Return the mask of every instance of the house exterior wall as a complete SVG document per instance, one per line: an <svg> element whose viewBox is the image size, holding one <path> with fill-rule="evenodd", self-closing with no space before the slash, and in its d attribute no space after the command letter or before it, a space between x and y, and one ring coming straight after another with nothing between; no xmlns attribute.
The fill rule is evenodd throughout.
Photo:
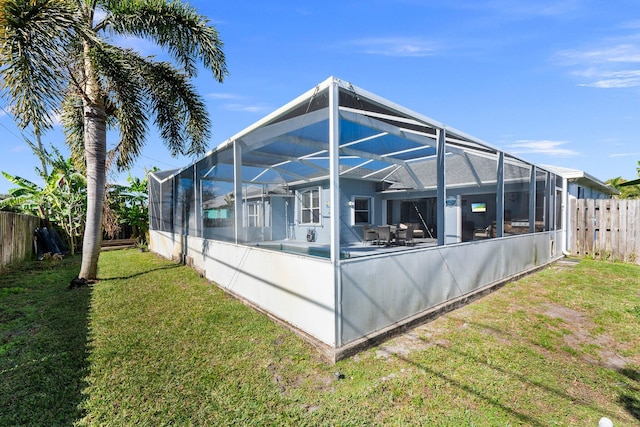
<svg viewBox="0 0 640 427"><path fill-rule="evenodd" d="M606 199L611 198L611 194L606 194L596 189L585 186L573 181L568 181L568 194L570 198L572 197L578 199Z"/></svg>
<svg viewBox="0 0 640 427"><path fill-rule="evenodd" d="M358 181L343 179L340 183L340 202L341 208L340 215L341 219L340 224L340 236L342 244L361 242L363 238L362 230L362 226L353 224L354 207L350 205L353 197L372 197L372 203L370 223L374 225L381 225L383 218L382 212L383 206L381 197L376 192L376 184L372 182Z"/></svg>
<svg viewBox="0 0 640 427"><path fill-rule="evenodd" d="M575 224L571 224L571 212L569 208L573 205L572 201L579 199L610 199L611 195L586 186L574 181L567 180L567 187L563 209L563 213L565 226L565 233L563 237L563 242L562 247L566 252L571 253L576 250L570 245L574 240L573 231Z"/></svg>
<svg viewBox="0 0 640 427"><path fill-rule="evenodd" d="M371 197L373 202L372 211L372 224L382 224L382 199L376 192L376 184L372 182L342 179L340 183L340 235L342 244L360 242L362 238L362 226L352 226L353 208L350 204L353 196ZM315 242L330 244L330 194L328 181L297 188L296 191L321 187L321 223L317 225L307 225L299 223L299 207L300 199L296 197L295 205L296 215L295 231L290 239L294 241L305 242L308 230L315 230Z"/></svg>
<svg viewBox="0 0 640 427"><path fill-rule="evenodd" d="M293 211L294 199L291 197L284 197L272 196L271 199L270 210L272 229L273 231L271 237L274 240L285 240L288 236L288 230L289 224L293 222Z"/></svg>

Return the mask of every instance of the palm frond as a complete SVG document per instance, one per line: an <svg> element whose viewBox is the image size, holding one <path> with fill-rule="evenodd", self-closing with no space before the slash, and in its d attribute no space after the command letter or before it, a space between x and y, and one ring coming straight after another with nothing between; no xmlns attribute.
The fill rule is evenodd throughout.
<svg viewBox="0 0 640 427"><path fill-rule="evenodd" d="M104 19L103 27L117 34L132 35L151 40L165 49L181 66L189 77L196 75L196 62L200 62L213 73L214 77L220 82L228 75L224 53L222 49L223 44L216 29L212 26L207 18L201 15L189 4L178 1L152 0L125 1L120 0L112 0L102 2L108 15Z"/></svg>
<svg viewBox="0 0 640 427"><path fill-rule="evenodd" d="M107 94L107 105L111 105L120 130L121 140L111 152L120 171L128 168L139 155L142 149L147 128L147 118L152 115L162 138L173 155L193 155L202 153L207 149L206 142L210 135L210 122L205 104L185 74L178 71L171 64L164 62L157 62L141 56L134 51L104 44L96 45L93 57L101 74Z"/></svg>
<svg viewBox="0 0 640 427"><path fill-rule="evenodd" d="M106 93L106 104L117 121L121 139L114 151L117 165L119 169L125 169L129 167L141 152L147 130L146 97L146 89L138 65L140 57L134 50L124 49L104 43L94 44L91 55L103 80Z"/></svg>
<svg viewBox="0 0 640 427"><path fill-rule="evenodd" d="M71 159L73 159L74 164L79 170L84 171L86 166L84 160L84 120L82 100L80 95L76 92L69 91L66 96L62 104L62 120L65 137L65 141L71 152Z"/></svg>
<svg viewBox="0 0 640 427"><path fill-rule="evenodd" d="M30 123L39 129L50 127L52 122L50 111L54 111L63 97L59 88L63 86L67 57L65 48L77 33L78 26L74 8L70 2L61 0L34 0L30 1L6 0L2 5L0 20L2 43L0 43L0 72L3 77L2 87L11 99L11 107L18 119L19 126L25 129Z"/></svg>
<svg viewBox="0 0 640 427"><path fill-rule="evenodd" d="M627 181L618 185L621 187L625 187L629 186L640 185L640 179L636 179L636 180Z"/></svg>
<svg viewBox="0 0 640 427"><path fill-rule="evenodd" d="M210 135L210 122L205 104L198 93L185 75L177 71L169 63L146 60L140 64L143 69L143 75L149 91L150 101L155 118L155 123L160 130L161 135L172 155L191 155L202 154L207 148L207 141Z"/></svg>

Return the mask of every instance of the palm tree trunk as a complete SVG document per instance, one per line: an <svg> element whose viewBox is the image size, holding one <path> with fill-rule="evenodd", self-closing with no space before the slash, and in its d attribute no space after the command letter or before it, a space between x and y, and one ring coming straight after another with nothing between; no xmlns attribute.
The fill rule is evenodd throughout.
<svg viewBox="0 0 640 427"><path fill-rule="evenodd" d="M105 164L106 160L106 116L103 108L92 106L87 106L84 113L85 133L85 152L87 187L87 211L86 226L84 234L81 269L79 277L89 280L97 278L97 268L102 239L102 219L106 178Z"/></svg>
<svg viewBox="0 0 640 427"><path fill-rule="evenodd" d="M82 262L79 278L90 280L97 278L97 271L98 261L102 240L102 223L105 187L106 181L106 115L102 99L102 94L89 53L89 45L85 44L84 49L85 53L84 70L86 78L85 83L84 118L84 140L87 186L87 210L82 253Z"/></svg>

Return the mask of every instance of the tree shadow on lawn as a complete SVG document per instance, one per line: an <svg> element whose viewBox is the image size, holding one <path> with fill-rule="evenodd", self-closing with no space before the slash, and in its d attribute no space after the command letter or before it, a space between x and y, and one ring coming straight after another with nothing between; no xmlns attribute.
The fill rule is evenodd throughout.
<svg viewBox="0 0 640 427"><path fill-rule="evenodd" d="M428 338L419 338L425 343L438 348L445 352L449 353L455 358L460 358L480 367L495 372L498 377L505 376L523 385L522 389L538 389L543 393L564 401L569 405L578 405L603 416L615 419L616 414L601 408L594 402L579 396L574 396L557 387L528 377L520 372L505 367L495 363L491 363L485 358L457 348L439 343L432 343ZM409 357L399 353L393 353L394 357L430 375L437 377L462 391L482 400L486 403L510 415L525 425L542 427L548 425L548 421L543 414L530 415L510 401L505 401L487 392L473 383L457 380L427 363L413 360ZM630 392L620 396L619 401L635 418L639 419L640 409L640 402L637 398L637 393ZM489 330L496 334L511 337L511 333L489 325L465 319L465 323L480 330ZM636 381L640 378L640 374L636 371L627 369L623 374Z"/></svg>
<svg viewBox="0 0 640 427"><path fill-rule="evenodd" d="M152 268L125 276L113 277L102 277L98 278L98 281L104 281L123 280L130 279L147 274L152 272L177 268L182 267L182 264L176 263L175 264L160 266L156 268Z"/></svg>
<svg viewBox="0 0 640 427"><path fill-rule="evenodd" d="M628 388L619 394L618 403L623 406L630 415L640 421L640 371L632 368L622 368L616 370L621 374L630 379L634 384L627 387ZM493 331L491 332L510 337L510 333L494 327L490 325L478 322L473 322L468 320L464 321L479 329ZM556 394L566 399L572 400L573 398L560 391L548 386L539 383L531 382L534 386L541 387L552 393ZM599 411L608 416L614 419L616 415L612 413L607 413L593 405L586 402L581 402L577 399L576 403L579 403L595 411ZM473 357L469 355L463 354L468 357ZM536 343L531 342L532 345Z"/></svg>
<svg viewBox="0 0 640 427"><path fill-rule="evenodd" d="M0 299L0 425L18 425L41 426L71 425L83 415L80 406L84 398L82 392L86 385L85 379L88 371L88 320L91 298L91 287L67 290L68 284L77 272L77 257L55 265L44 266L37 263L30 263L9 274L13 285L21 287L23 292Z"/></svg>
<svg viewBox="0 0 640 427"><path fill-rule="evenodd" d="M636 382L637 386L633 386L619 396L619 401L625 408L635 419L640 420L640 372L634 369L625 368L620 370L621 373L630 379Z"/></svg>

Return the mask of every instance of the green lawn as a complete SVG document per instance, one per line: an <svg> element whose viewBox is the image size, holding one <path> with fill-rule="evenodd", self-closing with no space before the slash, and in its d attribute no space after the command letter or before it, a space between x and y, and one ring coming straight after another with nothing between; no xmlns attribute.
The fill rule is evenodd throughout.
<svg viewBox="0 0 640 427"><path fill-rule="evenodd" d="M190 269L133 249L102 253L99 274L101 280L90 288L65 289L78 268L78 259L36 263L0 276L0 425L217 425L368 426L372 425L487 426L596 426L603 415L613 420L616 426L640 425L640 266L584 260L577 264L558 264L508 285L482 299L347 360L330 365L297 336L224 294Z"/></svg>

